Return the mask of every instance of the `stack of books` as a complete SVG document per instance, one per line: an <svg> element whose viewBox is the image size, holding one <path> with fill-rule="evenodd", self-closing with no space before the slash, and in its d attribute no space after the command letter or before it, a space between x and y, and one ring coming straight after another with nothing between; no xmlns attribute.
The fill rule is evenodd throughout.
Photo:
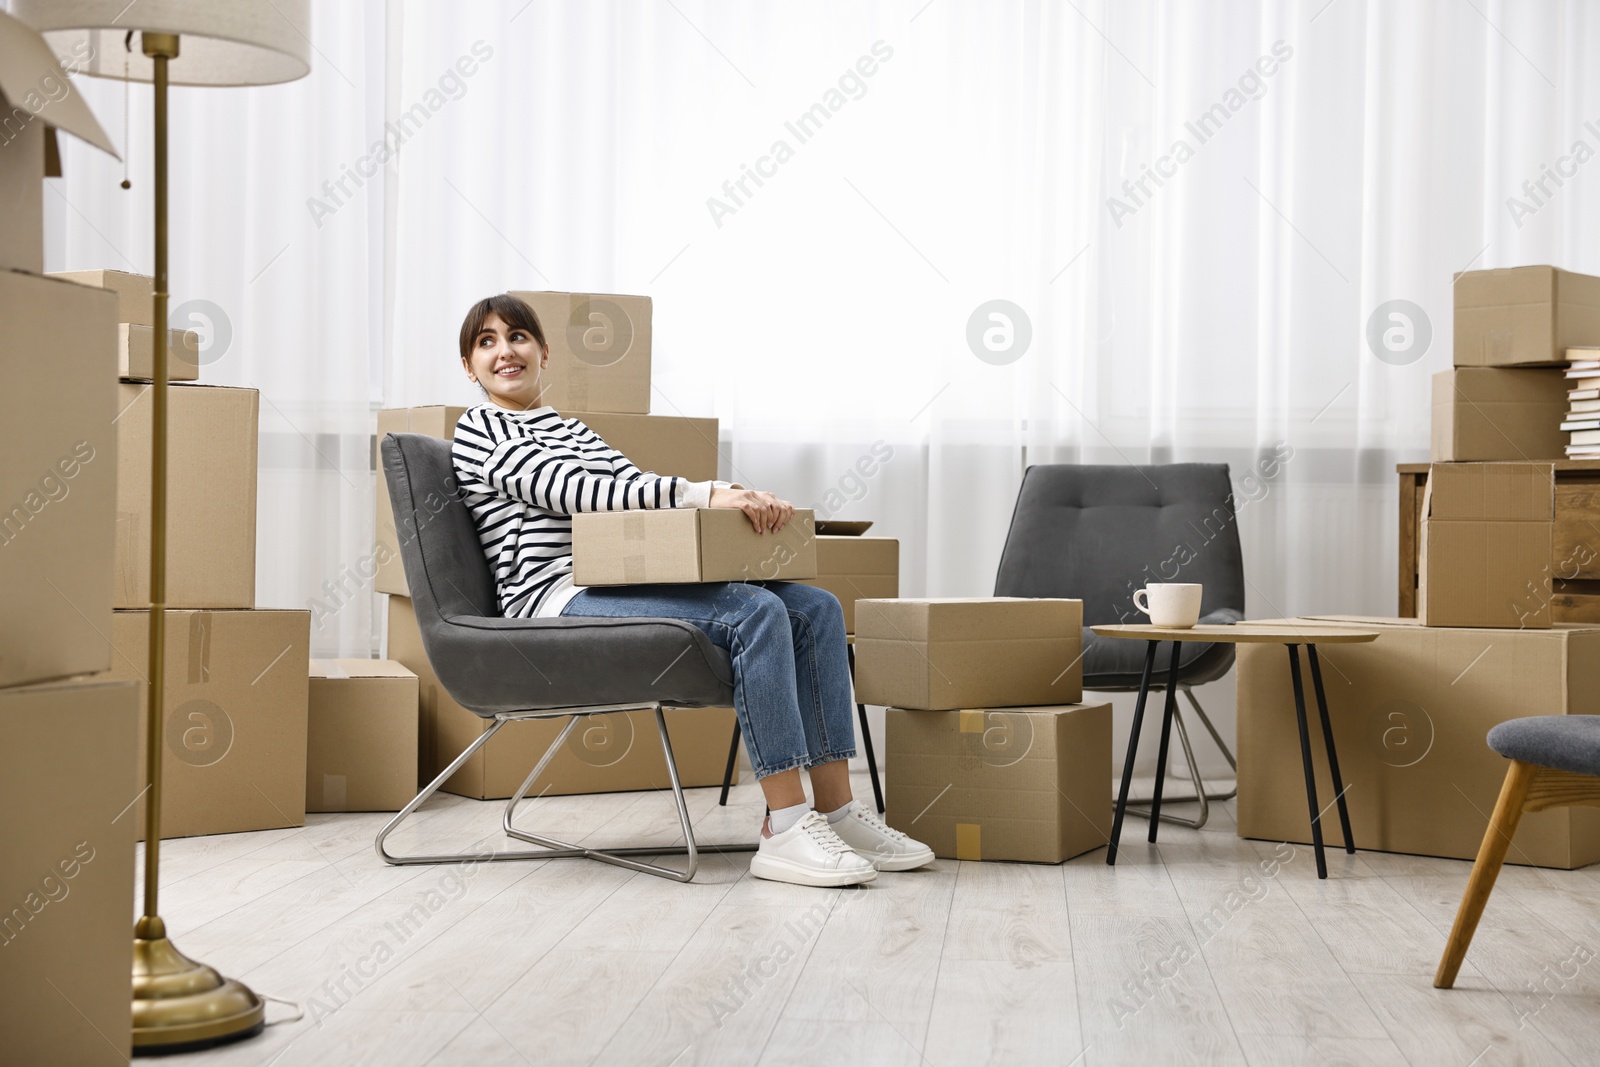
<svg viewBox="0 0 1600 1067"><path fill-rule="evenodd" d="M1568 409L1560 428L1570 433L1570 440L1565 449L1568 459L1600 459L1600 348L1570 348L1566 350L1568 363L1565 375L1568 386Z"/></svg>

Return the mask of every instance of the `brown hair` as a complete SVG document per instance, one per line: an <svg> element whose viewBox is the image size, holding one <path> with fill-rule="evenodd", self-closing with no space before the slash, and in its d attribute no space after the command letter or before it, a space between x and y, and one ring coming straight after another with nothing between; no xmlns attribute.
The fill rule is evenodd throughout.
<svg viewBox="0 0 1600 1067"><path fill-rule="evenodd" d="M501 293L486 298L474 304L467 314L462 326L460 336L460 350L462 360L470 365L470 353L490 314L496 315L511 329L520 329L532 335L542 350L547 344L542 327L532 307L520 298L508 293Z"/></svg>

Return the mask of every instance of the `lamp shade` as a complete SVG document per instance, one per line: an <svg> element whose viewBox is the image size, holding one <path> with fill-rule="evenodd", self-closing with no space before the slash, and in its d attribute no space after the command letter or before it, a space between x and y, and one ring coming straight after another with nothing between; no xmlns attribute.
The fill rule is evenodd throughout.
<svg viewBox="0 0 1600 1067"><path fill-rule="evenodd" d="M169 63L169 80L172 85L240 86L272 84L301 78L310 71L309 0L92 0L12 0L11 14L40 31L57 56L69 56L77 71L98 76L139 81L153 80L153 62L142 51L137 39L125 45L128 31L179 35L181 53Z"/></svg>

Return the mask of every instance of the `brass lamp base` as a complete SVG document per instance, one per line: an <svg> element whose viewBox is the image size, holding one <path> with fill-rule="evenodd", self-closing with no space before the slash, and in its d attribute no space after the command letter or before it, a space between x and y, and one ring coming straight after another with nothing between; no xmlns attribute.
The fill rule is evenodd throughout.
<svg viewBox="0 0 1600 1067"><path fill-rule="evenodd" d="M135 1056L191 1051L253 1036L264 1028L264 1006L258 997L241 982L221 976L215 969L185 957L167 938L160 917L145 917L139 921L133 946L132 994L132 1051Z"/></svg>

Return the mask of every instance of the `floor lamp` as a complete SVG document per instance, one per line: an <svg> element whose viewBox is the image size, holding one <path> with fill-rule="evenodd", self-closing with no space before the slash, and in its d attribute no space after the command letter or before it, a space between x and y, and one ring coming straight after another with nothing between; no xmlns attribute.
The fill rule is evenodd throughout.
<svg viewBox="0 0 1600 1067"><path fill-rule="evenodd" d="M132 980L132 1046L135 1055L191 1050L251 1036L264 1027L263 1003L249 988L180 953L168 938L158 908L163 726L166 550L168 337L167 192L168 85L219 86L265 85L294 80L309 72L309 0L14 0L11 14L41 31L57 55L72 55L83 73L154 84L154 160L153 431L147 735L144 908L134 933Z"/></svg>

